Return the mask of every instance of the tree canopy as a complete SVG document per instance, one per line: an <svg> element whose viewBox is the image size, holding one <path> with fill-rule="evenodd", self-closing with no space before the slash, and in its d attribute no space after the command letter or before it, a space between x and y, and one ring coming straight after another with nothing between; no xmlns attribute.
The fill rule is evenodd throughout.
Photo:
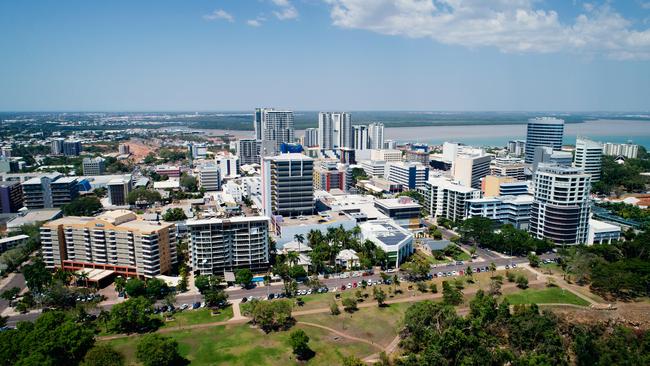
<svg viewBox="0 0 650 366"><path fill-rule="evenodd" d="M98 197L94 195L89 195L85 196L82 196L75 199L68 204L64 205L62 208L63 213L67 216L92 216L98 212L102 209L102 205Z"/></svg>

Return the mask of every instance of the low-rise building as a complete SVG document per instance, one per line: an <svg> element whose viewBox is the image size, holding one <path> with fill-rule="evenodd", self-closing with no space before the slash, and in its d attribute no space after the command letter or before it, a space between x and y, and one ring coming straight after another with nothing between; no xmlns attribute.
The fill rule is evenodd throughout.
<svg viewBox="0 0 650 366"><path fill-rule="evenodd" d="M128 204L127 199L128 194L131 192L132 186L132 175L125 175L125 176L113 178L106 184L109 202L113 206L124 206Z"/></svg>
<svg viewBox="0 0 650 366"><path fill-rule="evenodd" d="M422 206L409 197L398 197L400 198L382 199L375 200L375 207L382 213L396 222L400 226L406 229L415 230L419 229L421 224L420 219Z"/></svg>
<svg viewBox="0 0 650 366"><path fill-rule="evenodd" d="M222 183L221 170L218 166L214 165L204 165L199 168L199 187L207 191L220 191L222 188Z"/></svg>
<svg viewBox="0 0 650 366"><path fill-rule="evenodd" d="M477 198L467 200L468 206L468 217L485 217L503 224L510 224L519 229L527 231L530 219L533 200L533 196L529 195L521 195L517 196L505 196L486 198Z"/></svg>
<svg viewBox="0 0 650 366"><path fill-rule="evenodd" d="M181 171L180 167L164 165L160 165L155 168L155 172L159 175L164 176L166 176L170 178L179 178L181 175Z"/></svg>
<svg viewBox="0 0 650 366"><path fill-rule="evenodd" d="M361 236L363 240L370 240L387 253L389 260L389 265L398 268L413 252L413 234L396 224L390 220L379 220L366 222L359 224L361 231Z"/></svg>
<svg viewBox="0 0 650 366"><path fill-rule="evenodd" d="M621 230L620 226L612 224L606 222L593 219L589 219L589 224L587 239L587 245L600 244L610 244L620 239Z"/></svg>
<svg viewBox="0 0 650 366"><path fill-rule="evenodd" d="M12 236L4 238L0 238L0 253L4 253L6 251L14 248L18 246L19 245L26 243L29 238L29 236L25 235L15 235L17 236Z"/></svg>

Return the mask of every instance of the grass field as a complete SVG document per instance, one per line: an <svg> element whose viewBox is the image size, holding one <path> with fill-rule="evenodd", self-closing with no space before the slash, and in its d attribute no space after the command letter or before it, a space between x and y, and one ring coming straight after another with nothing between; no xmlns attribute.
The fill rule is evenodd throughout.
<svg viewBox="0 0 650 366"><path fill-rule="evenodd" d="M577 296L569 291L564 290L558 287L549 287L551 288L539 289L528 289L510 294L506 295L506 297L511 304L528 304L533 303L544 304L557 303L572 304L582 306L588 306L589 302Z"/></svg>
<svg viewBox="0 0 650 366"><path fill-rule="evenodd" d="M387 346L397 335L402 326L404 313L412 303L400 303L382 307L374 306L360 309L352 314L345 312L341 306L341 315L333 315L326 313L296 316L297 321L303 321L323 325L355 337L365 339L382 346ZM369 299L365 301L375 301Z"/></svg>
<svg viewBox="0 0 650 366"><path fill-rule="evenodd" d="M190 361L191 365L293 365L297 363L287 342L291 331L278 332L266 334L259 330L246 325L229 325L197 330L172 332L164 335L178 340L181 355ZM291 329L303 329L310 338L309 345L316 353L315 357L308 361L306 365L340 365L344 356L354 355L364 357L377 352L375 348L365 343L350 341L336 336L325 330L308 326L296 325ZM106 341L126 357L126 365L138 365L135 355L139 336Z"/></svg>
<svg viewBox="0 0 650 366"><path fill-rule="evenodd" d="M233 317L233 310L231 306L229 306L216 315L212 315L212 310L203 308L202 309L188 310L174 314L174 320L164 322L163 328L167 328L177 326L183 326L196 324L218 322L225 321Z"/></svg>

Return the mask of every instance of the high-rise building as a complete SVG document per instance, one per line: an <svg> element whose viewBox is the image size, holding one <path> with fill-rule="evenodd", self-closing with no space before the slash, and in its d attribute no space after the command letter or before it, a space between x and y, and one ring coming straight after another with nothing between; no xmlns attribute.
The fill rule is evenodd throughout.
<svg viewBox="0 0 650 366"><path fill-rule="evenodd" d="M107 189L108 193L109 203L114 206L124 206L128 204L127 199L128 194L130 193L132 188L133 180L131 175L124 175L124 176L116 178L111 179L107 184Z"/></svg>
<svg viewBox="0 0 650 366"><path fill-rule="evenodd" d="M237 146L237 156L239 157L239 161L241 165L252 164L260 164L260 155L261 141L254 139L239 139Z"/></svg>
<svg viewBox="0 0 650 366"><path fill-rule="evenodd" d="M84 158L82 162L83 174L86 175L100 175L104 174L105 170L105 159L101 157L97 157L93 158Z"/></svg>
<svg viewBox="0 0 650 366"><path fill-rule="evenodd" d="M447 178L438 176L428 178L423 187L418 190L424 196L425 208L435 218L441 217L456 221L464 219L467 215L467 200L479 198L481 194L480 190L459 184Z"/></svg>
<svg viewBox="0 0 650 366"><path fill-rule="evenodd" d="M545 146L539 146L535 148L532 166L533 171L535 171L540 163L554 164L567 166L571 166L573 161L573 154L568 151L554 151L551 147Z"/></svg>
<svg viewBox="0 0 650 366"><path fill-rule="evenodd" d="M2 157L7 158L11 158L12 156L12 150L11 146L4 146L0 149L1 155Z"/></svg>
<svg viewBox="0 0 650 366"><path fill-rule="evenodd" d="M356 150L364 150L368 149L370 145L369 138L369 130L367 126L363 125L357 125L353 126L353 130L354 128L353 137L353 148Z"/></svg>
<svg viewBox="0 0 650 366"><path fill-rule="evenodd" d="M129 155L130 153L130 146L127 144L123 143L118 145L118 150L120 155Z"/></svg>
<svg viewBox="0 0 650 366"><path fill-rule="evenodd" d="M306 131L305 132L303 144L306 147L313 147L318 146L319 141L318 140L318 129L316 128L308 128L304 130Z"/></svg>
<svg viewBox="0 0 650 366"><path fill-rule="evenodd" d="M523 140L510 140L508 143L508 147L507 147L509 154L513 155L514 156L523 156L525 153L525 141Z"/></svg>
<svg viewBox="0 0 650 366"><path fill-rule="evenodd" d="M337 150L341 148L353 148L353 129L351 115L345 112L319 112L319 126L318 131L319 143L319 147L324 150Z"/></svg>
<svg viewBox="0 0 650 366"><path fill-rule="evenodd" d="M222 186L221 183L222 178L221 173L221 169L216 165L210 164L199 167L199 187L206 191L220 191Z"/></svg>
<svg viewBox="0 0 650 366"><path fill-rule="evenodd" d="M186 223L190 237L189 248L192 271L197 272L202 275L224 275L224 272L246 268L256 272L263 272L269 268L269 219L265 217L234 217L229 219L222 219L188 220Z"/></svg>
<svg viewBox="0 0 650 366"><path fill-rule="evenodd" d="M16 181L0 181L0 213L5 214L10 213L14 213L23 207L23 197L22 188L20 182Z"/></svg>
<svg viewBox="0 0 650 366"><path fill-rule="evenodd" d="M629 144L613 143L608 142L603 145L603 154L609 156L622 156L628 158L637 158L638 154L639 145L631 144L627 143Z"/></svg>
<svg viewBox="0 0 650 366"><path fill-rule="evenodd" d="M533 183L534 201L532 207L529 231L534 236L541 239L548 239L560 245L582 244L586 242L588 231L588 224L590 209L589 195L591 186L591 177L580 168L541 163L534 174Z"/></svg>
<svg viewBox="0 0 650 366"><path fill-rule="evenodd" d="M108 211L98 217L67 217L48 222L41 227L40 234L43 250L43 260L48 268L61 268L72 272L83 268L109 270L125 276L153 277L170 272L173 264L177 262L175 227L174 223L151 223L137 219L135 214L127 210Z"/></svg>
<svg viewBox="0 0 650 366"><path fill-rule="evenodd" d="M215 157L214 163L220 168L221 172L221 177L222 179L238 177L239 171L239 158L235 155L226 155L220 154Z"/></svg>
<svg viewBox="0 0 650 366"><path fill-rule="evenodd" d="M256 138L259 132L262 142L261 155L266 156L273 155L280 151L280 145L283 143L293 143L295 139L294 120L293 111L286 110L282 111L268 108L264 108L255 111L255 118Z"/></svg>
<svg viewBox="0 0 650 366"><path fill-rule="evenodd" d="M481 179L490 174L490 163L492 159L492 156L479 154L480 155L474 155L458 154L455 159L452 166L452 174L454 179L460 182L460 184L474 188L481 188Z"/></svg>
<svg viewBox="0 0 650 366"><path fill-rule="evenodd" d="M387 140L384 140L383 148L386 149L391 150L395 150L397 146L397 142L395 140L389 139L385 139Z"/></svg>
<svg viewBox="0 0 650 366"><path fill-rule="evenodd" d="M51 154L54 155L62 155L63 153L63 146L65 139L61 138L53 138L51 142Z"/></svg>
<svg viewBox="0 0 650 366"><path fill-rule="evenodd" d="M263 140L264 133L262 120L263 118L263 112L265 108L256 108L254 114L254 119L253 123L254 125L255 139L259 141Z"/></svg>
<svg viewBox="0 0 650 366"><path fill-rule="evenodd" d="M196 159L201 159L206 157L207 155L207 145L204 143L196 143L192 142L188 144L188 152L191 156L191 158Z"/></svg>
<svg viewBox="0 0 650 366"><path fill-rule="evenodd" d="M526 166L523 160L515 158L507 157L497 157L491 161L490 168L490 173L491 175L511 177L520 180L526 180L525 171Z"/></svg>
<svg viewBox="0 0 650 366"><path fill-rule="evenodd" d="M530 119L527 126L527 136L525 144L525 162L532 165L535 153L535 149L540 146L549 147L556 151L561 150L564 130L564 120L550 117L543 117Z"/></svg>
<svg viewBox="0 0 650 366"><path fill-rule="evenodd" d="M67 204L76 199L79 195L79 180L75 177L62 177L55 180L50 183L51 187L52 207L61 207Z"/></svg>
<svg viewBox="0 0 650 366"><path fill-rule="evenodd" d="M423 187L426 180L428 179L429 171L428 167L419 163L407 162L393 162L386 165L386 179L395 183L401 184L404 190L414 190Z"/></svg>
<svg viewBox="0 0 650 366"><path fill-rule="evenodd" d="M78 140L68 140L63 142L63 154L66 156L79 156L82 150L82 146L80 141Z"/></svg>
<svg viewBox="0 0 650 366"><path fill-rule="evenodd" d="M295 153L290 153L264 158L262 165L262 201L265 215L271 217L275 215L287 216L308 215L312 214L314 209L314 191L313 182L314 160L306 155Z"/></svg>
<svg viewBox="0 0 650 366"><path fill-rule="evenodd" d="M600 180L602 161L602 155L603 147L601 143L583 138L577 138L574 159L574 166L581 168L588 174L591 176L591 183L596 182Z"/></svg>
<svg viewBox="0 0 650 366"><path fill-rule="evenodd" d="M368 148L373 149L381 149L385 148L384 141L384 123L370 123L368 126L368 144L369 142ZM396 147L394 146L389 147L389 149L393 149Z"/></svg>

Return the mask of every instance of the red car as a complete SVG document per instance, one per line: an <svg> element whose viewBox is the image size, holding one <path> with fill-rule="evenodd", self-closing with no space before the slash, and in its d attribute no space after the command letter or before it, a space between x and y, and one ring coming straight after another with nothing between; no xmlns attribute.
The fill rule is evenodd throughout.
<svg viewBox="0 0 650 366"><path fill-rule="evenodd" d="M344 286L343 284L341 287L341 290L345 290L346 288L345 284Z"/></svg>
<svg viewBox="0 0 650 366"><path fill-rule="evenodd" d="M357 287L357 283L355 281L353 284L353 288L356 288Z"/></svg>

